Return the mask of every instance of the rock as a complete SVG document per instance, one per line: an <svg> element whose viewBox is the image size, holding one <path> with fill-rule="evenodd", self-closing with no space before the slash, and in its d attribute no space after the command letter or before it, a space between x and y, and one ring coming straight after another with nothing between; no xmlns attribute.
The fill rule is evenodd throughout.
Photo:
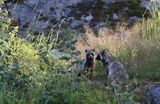
<svg viewBox="0 0 160 104"><path fill-rule="evenodd" d="M148 9L152 11L156 10L154 9L156 8L160 9L160 0L151 0L153 1L147 0L141 0L141 6Z"/></svg>
<svg viewBox="0 0 160 104"><path fill-rule="evenodd" d="M84 20L88 22L92 20L93 18L94 17L90 14L89 16L84 17Z"/></svg>
<svg viewBox="0 0 160 104"><path fill-rule="evenodd" d="M105 26L105 23L104 22L101 22L97 23L98 24L94 27L97 29L99 29Z"/></svg>
<svg viewBox="0 0 160 104"><path fill-rule="evenodd" d="M52 53L54 59L59 59L64 56L64 53L59 51L55 49L54 50L53 48Z"/></svg>
<svg viewBox="0 0 160 104"><path fill-rule="evenodd" d="M123 9L124 11L128 11L130 9L128 7L124 7Z"/></svg>
<svg viewBox="0 0 160 104"><path fill-rule="evenodd" d="M35 7L35 5L40 1L38 0L25 0L24 3L26 5L30 6L31 7Z"/></svg>
<svg viewBox="0 0 160 104"><path fill-rule="evenodd" d="M48 29L47 28L50 24L50 23L43 21L38 21L30 25L30 26L34 28L31 28L35 31L40 31L44 29Z"/></svg>
<svg viewBox="0 0 160 104"><path fill-rule="evenodd" d="M118 0L102 0L108 5L116 2Z"/></svg>
<svg viewBox="0 0 160 104"><path fill-rule="evenodd" d="M55 59L59 59L64 57L68 57L69 58L73 56L70 54L68 54L64 52L60 52L59 50L55 49L54 48L51 52L51 54L54 60Z"/></svg>
<svg viewBox="0 0 160 104"><path fill-rule="evenodd" d="M147 96L146 103L144 104L149 104L147 103L154 104L160 104L160 84L154 84L152 85L148 85L147 90Z"/></svg>
<svg viewBox="0 0 160 104"><path fill-rule="evenodd" d="M119 16L115 13L114 12L112 18L113 16L113 20L118 20L119 18Z"/></svg>
<svg viewBox="0 0 160 104"><path fill-rule="evenodd" d="M13 9L10 10L13 16L14 17L18 19L19 19L20 23L20 27L22 28L24 26L28 23L32 23L32 22L36 21L36 17L37 15L34 10L28 7L29 6L21 5L13 5L13 7L17 6L15 7L17 8Z"/></svg>
<svg viewBox="0 0 160 104"><path fill-rule="evenodd" d="M83 26L85 22L82 20L73 20L70 24L71 28L75 28L78 27Z"/></svg>
<svg viewBox="0 0 160 104"><path fill-rule="evenodd" d="M132 26L139 21L139 18L137 16L133 16L134 17L130 17L128 20L128 27L131 27Z"/></svg>

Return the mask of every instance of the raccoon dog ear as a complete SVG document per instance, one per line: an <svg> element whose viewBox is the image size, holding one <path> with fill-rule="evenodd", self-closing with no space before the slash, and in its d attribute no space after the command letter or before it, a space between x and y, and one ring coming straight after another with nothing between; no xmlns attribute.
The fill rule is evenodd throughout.
<svg viewBox="0 0 160 104"><path fill-rule="evenodd" d="M98 54L96 58L96 60L101 60L101 56Z"/></svg>
<svg viewBox="0 0 160 104"><path fill-rule="evenodd" d="M85 52L86 53L89 51L86 49Z"/></svg>
<svg viewBox="0 0 160 104"><path fill-rule="evenodd" d="M93 52L95 52L95 49L92 49Z"/></svg>
<svg viewBox="0 0 160 104"><path fill-rule="evenodd" d="M104 48L102 51L103 54L107 52L106 48L105 50Z"/></svg>
<svg viewBox="0 0 160 104"><path fill-rule="evenodd" d="M105 48L107 49L103 49L102 52L105 53L105 52L109 53L109 49Z"/></svg>

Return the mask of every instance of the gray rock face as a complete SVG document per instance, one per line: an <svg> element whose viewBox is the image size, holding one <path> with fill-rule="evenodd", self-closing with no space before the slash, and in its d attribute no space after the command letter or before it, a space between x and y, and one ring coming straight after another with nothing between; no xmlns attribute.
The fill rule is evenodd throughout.
<svg viewBox="0 0 160 104"><path fill-rule="evenodd" d="M148 91L147 96L146 103L144 104L160 104L160 84L158 85L149 85L148 89L147 93Z"/></svg>
<svg viewBox="0 0 160 104"><path fill-rule="evenodd" d="M5 0L5 3L6 7L13 17L16 18L20 25L20 30L24 30L29 27L31 31L41 31L45 29L48 29L54 26L59 22L65 18L65 25L66 25L72 28L77 28L81 27L85 24L88 24L96 28L99 28L104 26L107 18L110 22L111 21L119 22L123 16L125 17L129 16L128 14L132 15L130 17L133 17L137 15L136 14L140 15L138 14L140 13L135 13L131 14L130 12L130 9L135 9L128 7L131 5L123 5L125 6L123 7L119 7L123 4L124 4L124 0L21 0L21 2L16 4L13 0ZM146 2L142 2L142 6L145 7ZM112 4L114 5L112 7L111 3ZM134 11L132 10L131 10L132 13ZM144 1L146 0L141 0Z"/></svg>
<svg viewBox="0 0 160 104"><path fill-rule="evenodd" d="M25 5L16 5L15 9L12 9L10 10L13 16L18 19L20 20L20 24L22 24L20 26L22 27L28 23L31 23L35 21L37 16L37 15L34 11L34 10L30 8Z"/></svg>
<svg viewBox="0 0 160 104"><path fill-rule="evenodd" d="M14 18L18 19L18 20L20 23L20 29L22 29L28 27L32 27L31 30L39 31L48 27L52 27L54 25L59 21L60 21L65 18L67 18L68 21L65 22L70 25L72 29L73 28L78 27L82 25L86 22L90 22L93 18L93 16L88 14L83 14L82 11L79 11L76 6L80 3L82 4L84 3L88 3L92 2L92 4L91 4L92 6L95 0L24 0L23 3L18 4L10 2L13 0L6 0L6 5L8 8L8 9ZM74 17L78 14L81 15L78 17ZM83 7L79 7L82 9L83 9ZM70 16L72 15L76 15L74 16ZM83 19L81 18L83 15ZM84 5L79 5L82 6Z"/></svg>

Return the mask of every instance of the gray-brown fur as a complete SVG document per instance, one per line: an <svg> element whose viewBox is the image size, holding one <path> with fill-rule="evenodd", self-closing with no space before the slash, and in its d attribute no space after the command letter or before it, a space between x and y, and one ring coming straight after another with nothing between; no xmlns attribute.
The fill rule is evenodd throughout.
<svg viewBox="0 0 160 104"><path fill-rule="evenodd" d="M104 65L105 69L108 73L108 79L113 83L118 81L122 81L128 79L129 77L123 65L123 63L122 65L119 61L115 60L109 52L109 51L105 49L103 50L97 55L96 59L102 61L103 65Z"/></svg>
<svg viewBox="0 0 160 104"><path fill-rule="evenodd" d="M78 76L81 76L81 74L85 74L90 75L88 74L92 75L94 69L95 63L95 50L93 49L89 49L91 50L85 50L85 60L83 64L82 70L78 73Z"/></svg>

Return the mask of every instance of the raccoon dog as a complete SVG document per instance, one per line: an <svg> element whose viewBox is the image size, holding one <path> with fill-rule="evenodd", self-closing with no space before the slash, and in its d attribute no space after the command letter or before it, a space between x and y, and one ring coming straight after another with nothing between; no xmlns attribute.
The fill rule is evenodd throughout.
<svg viewBox="0 0 160 104"><path fill-rule="evenodd" d="M78 73L78 76L81 76L81 74L85 74L93 76L92 75L95 65L95 50L93 49L89 49L91 50L86 49L85 52L85 60L83 64L82 70Z"/></svg>
<svg viewBox="0 0 160 104"><path fill-rule="evenodd" d="M108 73L108 78L110 82L111 80L111 83L114 83L118 81L122 81L128 79L129 77L123 65L124 64L122 64L118 61L113 58L111 54L110 54L108 49L104 49L97 55L96 59L102 61L103 65L104 65L105 69Z"/></svg>

